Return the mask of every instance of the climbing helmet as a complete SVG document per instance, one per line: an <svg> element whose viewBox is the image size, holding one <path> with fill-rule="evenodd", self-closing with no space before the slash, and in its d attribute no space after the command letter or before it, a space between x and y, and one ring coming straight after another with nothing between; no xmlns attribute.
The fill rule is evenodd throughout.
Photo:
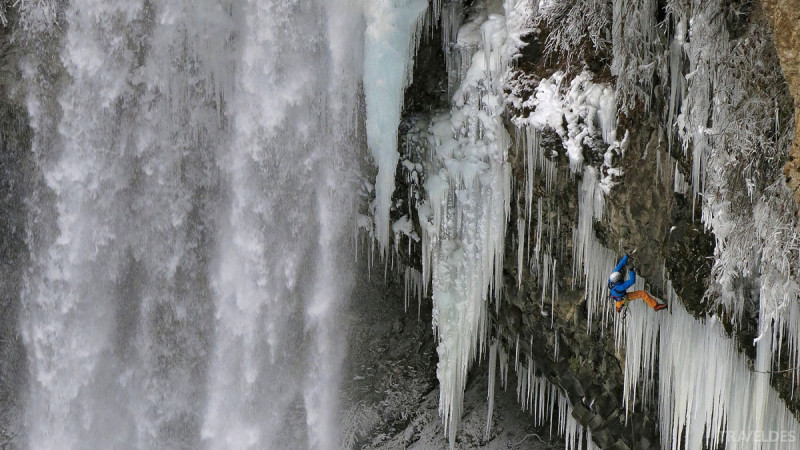
<svg viewBox="0 0 800 450"><path fill-rule="evenodd" d="M621 272L615 271L610 275L609 280L611 284L617 283L622 280L622 276Z"/></svg>

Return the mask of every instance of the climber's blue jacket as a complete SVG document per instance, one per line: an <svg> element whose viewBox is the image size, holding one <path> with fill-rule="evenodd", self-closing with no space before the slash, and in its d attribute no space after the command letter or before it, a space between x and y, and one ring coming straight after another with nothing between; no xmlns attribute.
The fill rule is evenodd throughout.
<svg viewBox="0 0 800 450"><path fill-rule="evenodd" d="M615 299L619 299L625 296L627 289L635 283L635 272L631 269L629 281L620 281L616 283L612 283L610 279L608 280L608 284L611 296ZM626 254L614 268L613 272L623 272L628 260L628 255Z"/></svg>

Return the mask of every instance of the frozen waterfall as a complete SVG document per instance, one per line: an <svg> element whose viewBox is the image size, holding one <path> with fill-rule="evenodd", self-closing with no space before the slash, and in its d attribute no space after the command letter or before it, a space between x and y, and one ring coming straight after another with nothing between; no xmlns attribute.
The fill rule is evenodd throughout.
<svg viewBox="0 0 800 450"><path fill-rule="evenodd" d="M343 334L337 327L337 313L350 289L349 265L355 210L353 164L362 148L356 138L357 97L363 39L352 31L364 28L361 10L350 1L72 0L67 7L56 1L22 2L19 37L29 49L21 64L26 103L34 133L33 151L38 179L31 194L28 239L33 264L25 272L21 326L28 353L30 387L22 442L30 448L337 448L338 371L344 354Z"/></svg>
<svg viewBox="0 0 800 450"><path fill-rule="evenodd" d="M13 311L0 326L0 355L17 350L22 381L6 383L6 358L0 361L0 447L6 448L6 415L14 415L13 446L33 449L136 448L330 449L353 445L426 445L421 429L432 423L442 448L466 445L474 365L488 362L488 420L475 445L498 445L495 384L507 389L509 366L515 372L517 400L533 424L563 438L568 449L659 442L663 448L743 447L773 433L800 433L795 395L800 379L800 241L794 203L780 172L796 119L762 11L724 1L340 0L18 0L0 3L0 97L0 150L16 145L23 156L0 154L0 206L11 183L23 184L12 212L23 239L0 234L0 312ZM348 299L361 291L356 271L366 239L368 270L383 264L384 297L400 296L395 283L403 276L406 306L416 296L418 318L430 313L410 350L400 344L404 318L381 324L388 345L348 341ZM639 302L618 316L608 298L607 271L630 248L644 249L638 286L666 298L672 307L658 316ZM424 355L430 370L392 361L388 383L413 372L419 388L378 389L360 371L378 380L378 371L345 359L347 345L374 352L382 365L392 352ZM422 391L437 398L442 425L422 417L431 404L407 400ZM8 144L4 126L16 121L17 144ZM4 414L6 384L20 392ZM5 258L8 240L26 257ZM390 402L404 403L401 414L386 413ZM348 379L365 387L350 398Z"/></svg>

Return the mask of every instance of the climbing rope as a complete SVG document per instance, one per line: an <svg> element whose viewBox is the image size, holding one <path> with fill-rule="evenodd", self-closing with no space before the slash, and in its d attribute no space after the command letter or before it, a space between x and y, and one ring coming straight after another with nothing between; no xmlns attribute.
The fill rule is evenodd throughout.
<svg viewBox="0 0 800 450"><path fill-rule="evenodd" d="M786 372L795 371L799 369L800 369L800 366L795 366L797 367L794 367L782 370L772 371L764 371L752 370L753 373L772 374L782 373Z"/></svg>

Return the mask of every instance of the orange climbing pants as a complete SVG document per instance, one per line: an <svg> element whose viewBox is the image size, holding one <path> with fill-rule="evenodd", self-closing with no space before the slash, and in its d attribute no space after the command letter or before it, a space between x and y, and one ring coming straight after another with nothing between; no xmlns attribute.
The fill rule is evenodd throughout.
<svg viewBox="0 0 800 450"><path fill-rule="evenodd" d="M627 292L626 297L620 300L616 301L616 305L617 311L620 311L627 301L631 301L639 299L643 300L650 307L655 310L658 303L656 299L644 290L637 290L639 291Z"/></svg>

